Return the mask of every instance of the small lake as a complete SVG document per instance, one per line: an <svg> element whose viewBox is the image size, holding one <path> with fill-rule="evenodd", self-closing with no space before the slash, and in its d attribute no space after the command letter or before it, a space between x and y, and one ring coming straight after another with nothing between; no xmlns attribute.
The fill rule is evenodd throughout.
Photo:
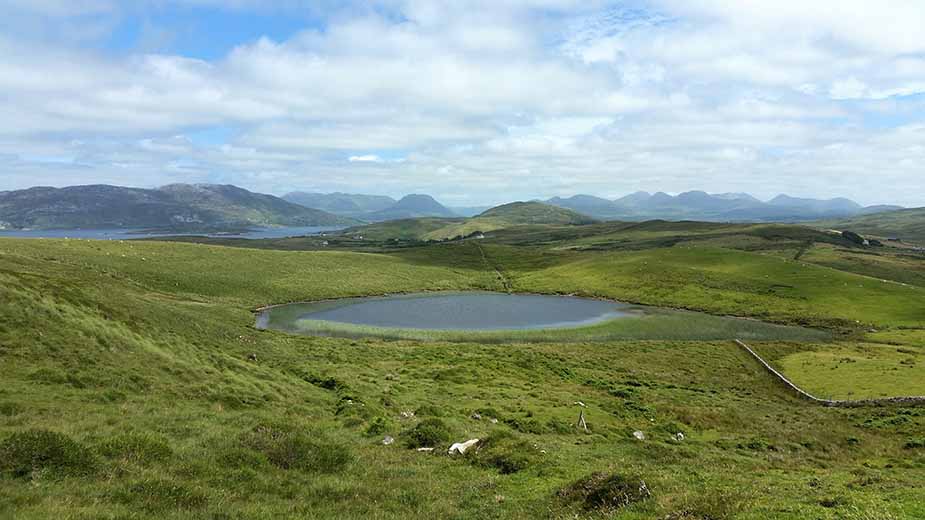
<svg viewBox="0 0 925 520"><path fill-rule="evenodd" d="M615 302L574 297L539 295L523 295L483 292L433 293L345 299L285 305L263 310L258 317L257 328L291 331L299 330L299 321L308 320L374 327L408 329L480 331L549 329L586 326L618 318L630 318L642 315L639 307Z"/></svg>
<svg viewBox="0 0 925 520"><path fill-rule="evenodd" d="M315 235L320 233L340 230L343 227L255 227L244 231L229 233L210 233L148 232L138 229L69 229L47 230L0 230L0 237L23 238L61 238L107 240L124 240L179 236L206 236L216 238L270 239Z"/></svg>

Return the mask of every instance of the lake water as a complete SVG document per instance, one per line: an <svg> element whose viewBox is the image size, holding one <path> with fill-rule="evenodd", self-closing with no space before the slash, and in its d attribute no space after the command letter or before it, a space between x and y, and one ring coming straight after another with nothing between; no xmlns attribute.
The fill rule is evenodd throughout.
<svg viewBox="0 0 925 520"><path fill-rule="evenodd" d="M589 325L617 318L629 318L641 315L638 307L615 302L563 296L522 295L482 292L434 293L346 299L286 305L267 309L258 316L257 327L288 331L298 331L300 320L318 320L346 324L391 328L440 330L520 330L574 327Z"/></svg>
<svg viewBox="0 0 925 520"><path fill-rule="evenodd" d="M270 239L314 235L324 232L336 231L344 228L338 227L259 227L250 229L244 232L228 233L147 233L142 230L134 229L79 229L57 230L0 230L0 237L31 238L62 238L108 240L125 240L174 236L201 236L231 238L258 239Z"/></svg>

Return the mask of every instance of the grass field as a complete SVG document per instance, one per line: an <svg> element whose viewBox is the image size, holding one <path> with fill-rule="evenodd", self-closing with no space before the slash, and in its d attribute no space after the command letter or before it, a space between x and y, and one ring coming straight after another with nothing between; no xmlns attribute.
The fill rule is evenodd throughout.
<svg viewBox="0 0 925 520"><path fill-rule="evenodd" d="M591 225L572 230L546 230L548 240L514 246L515 237L369 253L280 251L175 243L0 239L0 518L434 518L903 519L925 517L925 410L918 408L831 409L814 406L788 393L732 342L676 339L520 342L308 337L254 329L254 308L269 304L361 295L440 290L506 290L578 294L819 327L845 339L828 343L774 340L757 342L754 347L811 391L838 396L899 395L920 390L925 321L922 288L892 282L903 267L886 258L878 268L892 275L875 278L784 256L776 245L799 243L792 237L766 240L768 248L736 249L755 238L725 236L726 247L683 241L646 248L584 251L567 248ZM485 439L467 456L444 455L450 442ZM576 427L581 401L590 432Z"/></svg>
<svg viewBox="0 0 925 520"><path fill-rule="evenodd" d="M793 381L818 397L834 399L861 399L889 397L895 395L900 387L904 396L925 396L925 351L920 348L898 347L887 345L860 343L852 343L836 347L829 345L818 351L806 351L792 354L778 360L778 364Z"/></svg>

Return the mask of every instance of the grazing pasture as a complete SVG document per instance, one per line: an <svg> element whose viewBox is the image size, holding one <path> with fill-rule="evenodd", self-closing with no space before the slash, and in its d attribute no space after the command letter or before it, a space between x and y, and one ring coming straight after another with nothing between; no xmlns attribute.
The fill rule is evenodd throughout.
<svg viewBox="0 0 925 520"><path fill-rule="evenodd" d="M809 326L826 335L769 335L749 343L801 385L824 396L852 398L921 392L925 296L916 285L896 283L906 265L874 257L878 276L813 260L812 249L830 247L805 235L762 237L725 229L724 245L690 240L678 229L678 241L644 244L626 236L626 247L584 249L590 225L542 230L546 238L519 245L514 228L482 240L401 247L366 238L359 253L335 242L327 251L287 251L260 248L298 249L300 240L256 242L247 248L172 242L0 239L0 518L523 518L820 519L911 518L924 517L925 409L899 407L843 409L820 408L791 394L726 337L766 327ZM254 328L254 310L267 304L390 293L470 290L577 294L700 312L670 311L657 329L684 331L676 335L602 329L541 339L396 335L390 338L302 336ZM445 453L450 443L481 439L464 456ZM696 335L695 331L731 325L722 336ZM610 227L601 243L620 244L619 232ZM527 226L522 233L539 238L541 227ZM809 253L794 260L797 243ZM581 411L589 429L577 425Z"/></svg>

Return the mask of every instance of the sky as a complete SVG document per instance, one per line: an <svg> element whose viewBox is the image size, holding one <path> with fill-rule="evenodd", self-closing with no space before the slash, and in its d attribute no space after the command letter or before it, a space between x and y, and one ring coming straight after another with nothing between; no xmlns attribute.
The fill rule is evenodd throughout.
<svg viewBox="0 0 925 520"><path fill-rule="evenodd" d="M612 199L635 191L748 192L765 200L780 193L823 198L846 196L862 203L925 206L925 7L923 0L511 0L475 1L375 0L0 0L0 190L99 183L149 187L179 182L232 184L277 196L293 190L382 194L429 193L450 206L478 205L584 193Z"/></svg>

